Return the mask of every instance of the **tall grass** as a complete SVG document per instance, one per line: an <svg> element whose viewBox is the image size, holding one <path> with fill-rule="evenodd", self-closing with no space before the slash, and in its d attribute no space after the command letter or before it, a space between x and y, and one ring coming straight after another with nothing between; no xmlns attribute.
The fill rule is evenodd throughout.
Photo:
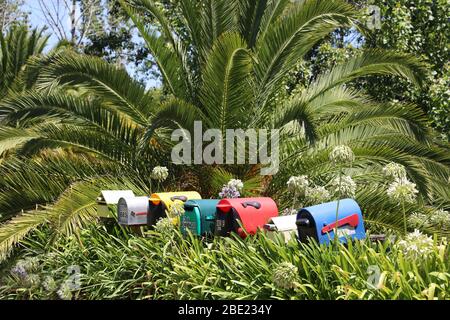
<svg viewBox="0 0 450 320"><path fill-rule="evenodd" d="M361 241L339 246L339 251L313 243L299 245L294 239L286 244L280 236L270 237L262 233L244 240L237 237L227 238L217 238L207 241L191 236L185 239L178 231L166 232L149 231L145 237L134 236L116 226L108 231L105 226L93 226L76 236L66 238L48 248L39 236L29 240L21 252L39 259L38 268L30 271L39 276L40 282L31 284L11 273L11 265L3 266L0 294L0 299L59 299L57 290L46 290L43 285L44 278L51 276L59 286L68 279L67 266L79 265L81 273L81 287L72 292L74 299L448 299L450 295L449 245L439 245L437 238L430 256L414 259L405 257L393 242L375 243ZM298 272L291 280L293 284L290 288L281 288L273 282L274 271L282 262L288 262L297 267Z"/></svg>

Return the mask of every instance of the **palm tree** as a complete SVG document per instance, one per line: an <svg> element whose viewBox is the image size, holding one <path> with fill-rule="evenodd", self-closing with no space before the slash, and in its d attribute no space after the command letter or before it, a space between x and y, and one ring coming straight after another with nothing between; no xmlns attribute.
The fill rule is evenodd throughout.
<svg viewBox="0 0 450 320"><path fill-rule="evenodd" d="M228 128L280 128L282 133L282 171L271 179L266 191L277 196L289 175L305 172L319 181L326 181L336 170L327 161L327 153L335 145L346 144L354 148L357 158L354 166L346 169L363 182L383 184L378 170L385 162L394 161L404 164L423 193L423 202L444 186L450 173L448 151L433 144L433 134L428 128L425 115L415 105L381 105L348 85L352 80L376 74L387 74L408 79L413 84L420 85L424 66L414 58L403 54L374 50L363 52L318 77L307 89L285 101L278 101L277 97L288 71L327 35L336 29L357 25L357 13L351 5L339 0L308 0L292 3L288 0L210 0L202 1L180 0L180 12L176 29L158 4L149 0L140 0L122 4L140 32L160 71L166 96L160 101L142 85L130 78L125 70L96 58L64 50L56 53L44 63L38 63L39 73L34 79L32 90L10 93L1 103L0 151L5 157L0 166L0 184L3 192L0 198L0 209L9 220L0 227L0 257L5 257L14 245L34 229L45 223L52 223L56 234L72 232L95 215L94 200L99 188L125 186L143 192L152 165L169 163L171 142L169 134L173 128L191 129L195 120L202 120L205 128L218 128L223 131ZM212 180L217 186L226 176L238 175L256 180L254 166L238 166L214 167ZM369 186L359 191L359 201L367 205L377 200ZM372 222L394 226L399 222L385 214L378 218L374 213ZM194 171L201 178L207 173L203 167L184 170L173 168L180 173ZM159 24L149 26L144 23L146 15L152 15Z"/></svg>
<svg viewBox="0 0 450 320"><path fill-rule="evenodd" d="M26 26L13 26L6 34L0 33L0 45L1 49L0 54L0 100L7 94L9 90L15 89L16 90L22 85L27 85L23 81L23 75L27 66L27 62L30 57L41 55L47 43L49 36L44 34L44 29L34 29L30 31Z"/></svg>

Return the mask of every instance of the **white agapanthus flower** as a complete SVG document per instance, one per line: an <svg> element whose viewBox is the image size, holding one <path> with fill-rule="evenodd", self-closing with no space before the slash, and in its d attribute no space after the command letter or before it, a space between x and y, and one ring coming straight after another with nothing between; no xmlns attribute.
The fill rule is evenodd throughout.
<svg viewBox="0 0 450 320"><path fill-rule="evenodd" d="M175 229L175 227L171 219L169 218L161 218L156 222L155 229L158 232L162 234L167 234L173 232Z"/></svg>
<svg viewBox="0 0 450 320"><path fill-rule="evenodd" d="M450 227L450 216L449 212L446 211L441 209L437 209L430 217L430 222L434 225L441 228L444 227Z"/></svg>
<svg viewBox="0 0 450 320"><path fill-rule="evenodd" d="M418 191L416 188L416 184L413 183L406 178L401 179L396 179L388 186L387 193L390 198L395 201L403 201L407 203L414 203Z"/></svg>
<svg viewBox="0 0 450 320"><path fill-rule="evenodd" d="M434 248L434 244L433 239L425 234L422 234L419 230L415 229L415 231L406 235L405 239L399 241L396 245L397 249L401 250L403 252L404 256L410 259L426 258L432 253Z"/></svg>
<svg viewBox="0 0 450 320"><path fill-rule="evenodd" d="M304 195L306 190L309 186L309 181L307 176L306 175L302 175L300 176L291 176L287 182L287 186L289 191L295 194L302 195Z"/></svg>
<svg viewBox="0 0 450 320"><path fill-rule="evenodd" d="M298 268L292 264L288 262L282 262L274 269L273 276L273 282L275 286L281 289L289 289L295 287L295 283L298 278Z"/></svg>
<svg viewBox="0 0 450 320"><path fill-rule="evenodd" d="M49 292L53 292L56 291L57 287L57 283L54 279L54 278L50 276L46 276L42 284L45 290Z"/></svg>
<svg viewBox="0 0 450 320"><path fill-rule="evenodd" d="M185 213L184 204L185 203L179 200L175 200L168 211L168 216L172 218L180 216Z"/></svg>
<svg viewBox="0 0 450 320"><path fill-rule="evenodd" d="M165 167L161 166L158 166L154 167L151 174L151 178L155 180L161 181L161 182L167 179L168 175L168 169Z"/></svg>
<svg viewBox="0 0 450 320"><path fill-rule="evenodd" d="M16 263L16 267L21 268L22 268L27 272L32 272L36 270L39 266L39 258L35 257L27 257L27 258L20 260Z"/></svg>
<svg viewBox="0 0 450 320"><path fill-rule="evenodd" d="M227 184L228 187L233 188L234 188L240 192L243 188L244 186L243 182L239 179L231 179Z"/></svg>
<svg viewBox="0 0 450 320"><path fill-rule="evenodd" d="M328 190L325 187L321 186L317 186L312 188L307 188L306 191L305 195L308 202L312 204L317 204L325 202L330 199L330 194Z"/></svg>
<svg viewBox="0 0 450 320"><path fill-rule="evenodd" d="M417 228L419 229L424 227L429 226L429 217L425 214L418 212L414 212L409 216L407 221L409 226L416 229Z"/></svg>
<svg viewBox="0 0 450 320"><path fill-rule="evenodd" d="M73 296L72 293L69 283L65 282L61 285L61 286L59 290L58 289L57 294L61 300L71 300Z"/></svg>
<svg viewBox="0 0 450 320"><path fill-rule="evenodd" d="M400 164L393 162L391 162L384 167L383 170L384 175L390 178L398 179L402 179L406 178L406 170L404 166Z"/></svg>
<svg viewBox="0 0 450 320"><path fill-rule="evenodd" d="M351 148L347 146L343 145L341 145L334 147L334 149L330 152L329 156L329 160L334 164L350 164L355 160L355 156Z"/></svg>
<svg viewBox="0 0 450 320"><path fill-rule="evenodd" d="M353 198L355 197L356 188L356 184L353 179L349 176L342 176L341 178L337 177L332 181L331 185L338 191L340 190L341 197L342 196Z"/></svg>
<svg viewBox="0 0 450 320"><path fill-rule="evenodd" d="M37 287L40 283L40 279L39 275L35 274L29 274L23 279L23 283L28 287Z"/></svg>

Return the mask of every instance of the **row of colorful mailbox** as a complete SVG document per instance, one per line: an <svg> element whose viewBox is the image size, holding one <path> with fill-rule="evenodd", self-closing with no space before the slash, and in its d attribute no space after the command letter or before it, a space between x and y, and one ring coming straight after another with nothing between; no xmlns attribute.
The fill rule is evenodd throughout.
<svg viewBox="0 0 450 320"><path fill-rule="evenodd" d="M177 192L155 193L150 196L136 197L131 190L103 191L97 200L98 206L98 212L100 216L117 218L120 225L144 225L153 226L161 217L166 217L172 206L177 201L182 201L184 208L184 213L178 217L171 217L180 227L182 233L186 235L189 229L192 234L203 236L228 236L232 231L243 237L254 234L261 229L273 232L282 232L288 240L295 231L300 241L304 242L311 237L320 243L328 243L334 238L336 229L340 241L344 242L348 239L364 239L366 235L361 209L354 199L344 199L339 202L338 220L336 220L337 201L321 204L300 209L295 215L279 216L278 208L273 199L267 197L220 199L204 199L196 192Z"/></svg>

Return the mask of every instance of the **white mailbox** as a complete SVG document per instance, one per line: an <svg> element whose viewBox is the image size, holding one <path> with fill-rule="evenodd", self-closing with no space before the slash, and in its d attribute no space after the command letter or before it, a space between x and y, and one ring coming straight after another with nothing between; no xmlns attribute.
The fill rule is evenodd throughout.
<svg viewBox="0 0 450 320"><path fill-rule="evenodd" d="M133 197L135 196L132 190L102 190L100 194L97 198L97 215L101 217L108 218L112 218L117 219L117 203L121 197Z"/></svg>
<svg viewBox="0 0 450 320"><path fill-rule="evenodd" d="M296 237L297 233L297 228L296 221L297 215L291 215L272 217L265 226L265 229L273 232L277 232L282 233L287 243L293 236Z"/></svg>
<svg viewBox="0 0 450 320"><path fill-rule="evenodd" d="M139 197L124 197L119 199L118 204L118 220L119 224L124 225L147 225L147 215L149 208L149 197L145 196L141 196Z"/></svg>

